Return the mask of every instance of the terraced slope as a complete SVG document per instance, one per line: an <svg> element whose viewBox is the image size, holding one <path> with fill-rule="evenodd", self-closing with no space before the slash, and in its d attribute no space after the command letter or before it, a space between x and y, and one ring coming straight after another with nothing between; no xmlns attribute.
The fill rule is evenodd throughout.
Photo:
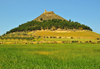
<svg viewBox="0 0 100 69"><path fill-rule="evenodd" d="M87 30L82 30L76 31L70 30L72 31L67 30L63 31L54 30L56 31L44 30L35 30L37 31L33 31L21 32L16 32L10 33L5 35L5 37L29 37L40 36L44 37L45 35L46 37L49 36L49 37L52 36L53 37L54 36L58 37L71 38L71 37L81 39L95 39L99 38L100 40L100 34Z"/></svg>
<svg viewBox="0 0 100 69"><path fill-rule="evenodd" d="M39 36L56 36L67 37L80 38L94 39L100 38L100 35L94 32L90 31L79 31L75 32L61 31L38 31L36 32L32 35Z"/></svg>
<svg viewBox="0 0 100 69"><path fill-rule="evenodd" d="M96 43L100 44L100 34L94 33L96 32L88 31L89 30L85 31L84 30L76 31L67 31L69 30L63 31L59 31L55 30L57 31L53 31L47 30L49 31L44 30L46 31L42 30L41 31L39 30L35 30L37 31L33 31L21 32L17 32L11 33L1 36L0 37L0 44L35 44L39 43L37 44L46 43L73 43L74 42L81 43L79 42L83 43L87 43L98 44Z"/></svg>

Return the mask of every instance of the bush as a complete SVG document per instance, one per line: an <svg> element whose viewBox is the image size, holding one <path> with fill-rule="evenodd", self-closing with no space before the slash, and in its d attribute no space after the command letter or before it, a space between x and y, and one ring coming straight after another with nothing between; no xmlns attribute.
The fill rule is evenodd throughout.
<svg viewBox="0 0 100 69"><path fill-rule="evenodd" d="M62 36L58 37L61 38L61 37Z"/></svg>
<svg viewBox="0 0 100 69"><path fill-rule="evenodd" d="M48 35L47 38L49 38Z"/></svg>
<svg viewBox="0 0 100 69"><path fill-rule="evenodd" d="M78 43L78 41L72 41L72 43Z"/></svg>
<svg viewBox="0 0 100 69"><path fill-rule="evenodd" d="M85 43L90 43L87 41L85 41Z"/></svg>
<svg viewBox="0 0 100 69"><path fill-rule="evenodd" d="M41 21L43 21L43 18L40 18Z"/></svg>
<svg viewBox="0 0 100 69"><path fill-rule="evenodd" d="M52 36L49 37L52 38Z"/></svg>
<svg viewBox="0 0 100 69"><path fill-rule="evenodd" d="M73 39L73 37L70 38Z"/></svg>
<svg viewBox="0 0 100 69"><path fill-rule="evenodd" d="M27 35L25 32L23 35Z"/></svg>
<svg viewBox="0 0 100 69"><path fill-rule="evenodd" d="M56 38L54 35L53 38Z"/></svg>
<svg viewBox="0 0 100 69"><path fill-rule="evenodd" d="M90 43L92 43L91 39L89 42Z"/></svg>
<svg viewBox="0 0 100 69"><path fill-rule="evenodd" d="M97 40L100 40L100 38L97 38Z"/></svg>
<svg viewBox="0 0 100 69"><path fill-rule="evenodd" d="M37 39L41 38L41 36L38 36Z"/></svg>

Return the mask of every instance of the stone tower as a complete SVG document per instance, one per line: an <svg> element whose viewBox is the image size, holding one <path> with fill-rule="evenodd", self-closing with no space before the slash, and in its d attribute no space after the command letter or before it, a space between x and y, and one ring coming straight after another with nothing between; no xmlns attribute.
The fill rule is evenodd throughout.
<svg viewBox="0 0 100 69"><path fill-rule="evenodd" d="M48 12L46 10L45 8L45 12Z"/></svg>
<svg viewBox="0 0 100 69"><path fill-rule="evenodd" d="M52 11L46 11L46 8L44 13L47 14L54 14L54 12Z"/></svg>

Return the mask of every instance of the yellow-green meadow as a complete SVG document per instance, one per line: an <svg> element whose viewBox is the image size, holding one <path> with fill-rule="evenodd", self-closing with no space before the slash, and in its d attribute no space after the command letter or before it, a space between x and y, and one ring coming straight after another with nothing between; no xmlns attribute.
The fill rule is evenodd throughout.
<svg viewBox="0 0 100 69"><path fill-rule="evenodd" d="M100 69L100 44L82 44L75 43L71 44L25 44L27 45L23 44L1 44L0 47L0 69Z"/></svg>

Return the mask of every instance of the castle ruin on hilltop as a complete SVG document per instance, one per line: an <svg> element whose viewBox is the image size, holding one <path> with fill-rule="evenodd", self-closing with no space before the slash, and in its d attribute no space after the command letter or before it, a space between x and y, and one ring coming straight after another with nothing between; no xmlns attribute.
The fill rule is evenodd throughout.
<svg viewBox="0 0 100 69"><path fill-rule="evenodd" d="M48 11L50 12L46 11L46 8L44 14L54 14L54 12L52 11Z"/></svg>

